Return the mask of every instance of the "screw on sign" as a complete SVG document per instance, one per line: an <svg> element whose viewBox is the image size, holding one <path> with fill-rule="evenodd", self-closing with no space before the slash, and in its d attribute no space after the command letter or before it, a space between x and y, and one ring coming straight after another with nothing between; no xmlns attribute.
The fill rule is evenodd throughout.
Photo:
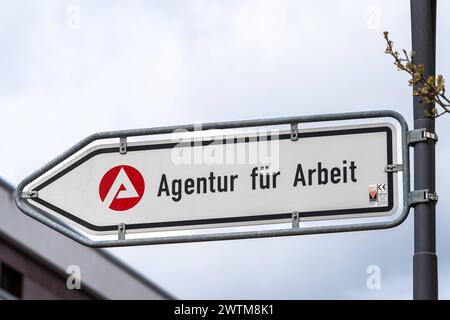
<svg viewBox="0 0 450 320"><path fill-rule="evenodd" d="M138 170L131 166L125 165L121 165L111 168L102 178L99 187L99 196L103 203L109 208L115 211L125 211L130 209L137 205L143 196L145 188L145 184L143 176Z"/></svg>

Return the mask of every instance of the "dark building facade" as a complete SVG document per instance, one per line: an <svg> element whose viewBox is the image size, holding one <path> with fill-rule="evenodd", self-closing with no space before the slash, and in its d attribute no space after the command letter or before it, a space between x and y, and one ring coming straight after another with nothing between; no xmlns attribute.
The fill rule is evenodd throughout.
<svg viewBox="0 0 450 320"><path fill-rule="evenodd" d="M68 290L66 283L67 275L48 263L43 262L40 258L36 256L10 239L5 239L0 236L0 289L3 290L5 295L10 295L9 298L28 299L100 299L104 298L100 294L95 293L84 287L80 290Z"/></svg>
<svg viewBox="0 0 450 320"><path fill-rule="evenodd" d="M172 299L171 295L123 263L105 250L85 247L42 225L21 213L16 207L13 201L14 187L0 178L0 300L5 299ZM70 275L67 271L69 267L74 265L81 270L81 289L70 289L67 282Z"/></svg>

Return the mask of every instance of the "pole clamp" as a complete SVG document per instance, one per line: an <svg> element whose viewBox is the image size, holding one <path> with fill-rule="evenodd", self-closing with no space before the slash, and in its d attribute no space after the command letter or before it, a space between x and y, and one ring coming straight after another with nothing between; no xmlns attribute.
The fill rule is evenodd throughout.
<svg viewBox="0 0 450 320"><path fill-rule="evenodd" d="M291 126L291 140L293 141L297 141L299 137L298 130L298 123L292 123Z"/></svg>
<svg viewBox="0 0 450 320"><path fill-rule="evenodd" d="M24 191L23 193L22 191L21 198L26 199L31 199L38 198L38 191Z"/></svg>
<svg viewBox="0 0 450 320"><path fill-rule="evenodd" d="M119 153L123 155L127 153L127 137L121 137L120 140L119 149Z"/></svg>
<svg viewBox="0 0 450 320"><path fill-rule="evenodd" d="M403 164L387 164L385 168L385 172L388 173L403 171L404 169L404 168Z"/></svg>
<svg viewBox="0 0 450 320"><path fill-rule="evenodd" d="M430 132L426 130L428 129L422 128L421 129L417 129L409 131L407 137L408 145L413 145L418 142L426 141L430 140L436 143L438 141L438 137L436 133Z"/></svg>
<svg viewBox="0 0 450 320"><path fill-rule="evenodd" d="M437 203L438 201L438 197L437 193L433 192L433 193L428 191L430 190L426 189L422 189L424 190L419 190L411 191L409 194L409 206L413 206L420 203L425 203L430 202Z"/></svg>

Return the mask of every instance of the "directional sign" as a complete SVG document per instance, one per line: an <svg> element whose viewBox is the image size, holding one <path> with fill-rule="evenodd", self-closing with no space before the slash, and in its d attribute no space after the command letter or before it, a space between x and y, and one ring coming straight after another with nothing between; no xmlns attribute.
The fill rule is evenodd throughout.
<svg viewBox="0 0 450 320"><path fill-rule="evenodd" d="M145 142L125 142L110 144L98 144L77 153L71 158L44 172L24 187L23 196L27 203L55 221L60 221L90 234L116 234L118 225L125 224L127 232L136 232L277 223L291 221L293 212L299 212L300 219L309 220L367 217L393 214L397 209L398 189L392 172L386 172L386 166L397 163L396 128L387 122L365 125L299 130L253 132L248 134L205 137L184 136L176 140L152 140Z"/></svg>

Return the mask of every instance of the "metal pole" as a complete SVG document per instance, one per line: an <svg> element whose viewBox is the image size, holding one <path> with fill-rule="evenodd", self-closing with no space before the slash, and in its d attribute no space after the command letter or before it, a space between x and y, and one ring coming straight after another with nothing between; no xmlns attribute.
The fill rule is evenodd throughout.
<svg viewBox="0 0 450 320"><path fill-rule="evenodd" d="M417 204L414 209L414 248L413 271L413 299L418 300L431 300L438 299L438 279L436 245L435 203L431 202ZM435 74L435 45L436 23L436 0L411 0L412 49L416 52L414 63L424 65L427 76ZM414 184L415 190L427 189L431 192L435 192L435 146L433 141L428 140L416 144L414 148ZM430 113L434 105L421 103L419 97L414 97L414 129L426 128L429 132L435 133L435 119L426 115Z"/></svg>

